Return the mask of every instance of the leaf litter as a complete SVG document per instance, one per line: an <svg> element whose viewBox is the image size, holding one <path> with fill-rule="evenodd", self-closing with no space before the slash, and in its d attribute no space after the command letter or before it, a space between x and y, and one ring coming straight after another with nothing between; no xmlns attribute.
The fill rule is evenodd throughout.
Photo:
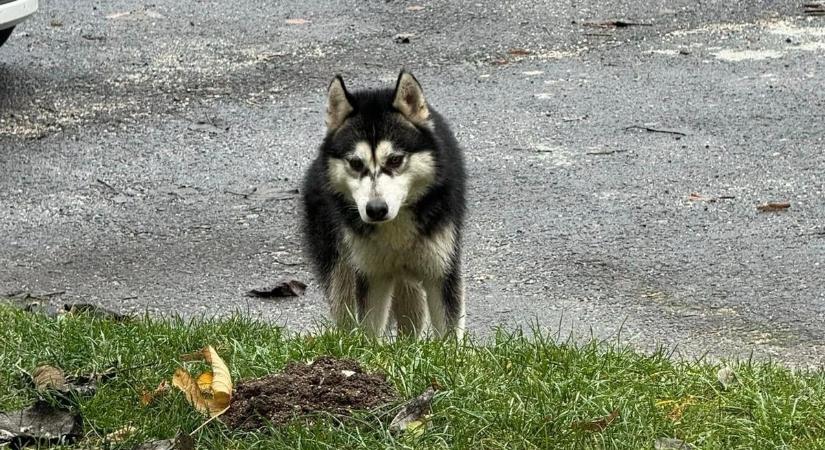
<svg viewBox="0 0 825 450"><path fill-rule="evenodd" d="M0 412L0 445L9 444L11 448L21 448L28 445L47 446L57 444L64 444L76 441L83 433L82 420L80 415L64 407L54 405L44 400L39 400L34 405L18 411Z"/></svg>
<svg viewBox="0 0 825 450"><path fill-rule="evenodd" d="M297 280L285 280L279 282L272 286L259 289L252 289L246 294L251 297L264 298L273 298L296 297L303 295L307 286L305 283Z"/></svg>

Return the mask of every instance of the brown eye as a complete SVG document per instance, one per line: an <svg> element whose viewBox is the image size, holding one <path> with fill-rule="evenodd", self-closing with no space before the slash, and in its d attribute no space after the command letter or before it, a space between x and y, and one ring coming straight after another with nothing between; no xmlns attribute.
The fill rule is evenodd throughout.
<svg viewBox="0 0 825 450"><path fill-rule="evenodd" d="M401 166L404 160L404 155L399 154L395 154L386 159L385 166L388 169L396 169Z"/></svg>
<svg viewBox="0 0 825 450"><path fill-rule="evenodd" d="M353 171L359 172L363 171L364 167L363 161L359 158L353 158L348 160L350 166Z"/></svg>

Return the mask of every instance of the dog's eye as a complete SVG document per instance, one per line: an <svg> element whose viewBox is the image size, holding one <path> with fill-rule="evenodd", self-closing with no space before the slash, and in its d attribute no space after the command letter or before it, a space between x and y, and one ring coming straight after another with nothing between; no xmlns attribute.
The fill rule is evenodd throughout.
<svg viewBox="0 0 825 450"><path fill-rule="evenodd" d="M404 160L404 155L398 154L390 156L386 161L384 166L388 169L396 169L401 166Z"/></svg>
<svg viewBox="0 0 825 450"><path fill-rule="evenodd" d="M363 161L359 158L353 158L348 160L350 166L353 171L359 172L363 171L364 167Z"/></svg>

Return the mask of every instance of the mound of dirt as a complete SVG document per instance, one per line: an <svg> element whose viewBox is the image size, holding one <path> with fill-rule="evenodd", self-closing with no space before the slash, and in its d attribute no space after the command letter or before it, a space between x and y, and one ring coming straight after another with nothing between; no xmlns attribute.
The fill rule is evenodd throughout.
<svg viewBox="0 0 825 450"><path fill-rule="evenodd" d="M331 357L320 357L310 364L291 362L281 373L239 382L235 389L229 410L222 416L222 420L231 428L250 430L259 429L269 424L282 425L304 418L308 419L321 413L330 414L337 417L349 416L353 411L375 408L397 400L399 394L387 381L385 375L365 373L358 362L348 359L339 359Z"/></svg>

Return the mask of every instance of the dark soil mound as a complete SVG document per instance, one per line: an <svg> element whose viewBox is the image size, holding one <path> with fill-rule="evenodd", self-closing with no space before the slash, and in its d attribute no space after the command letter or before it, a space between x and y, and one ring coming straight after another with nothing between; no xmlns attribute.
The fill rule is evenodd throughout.
<svg viewBox="0 0 825 450"><path fill-rule="evenodd" d="M292 362L281 373L239 382L235 389L229 410L221 418L229 427L250 430L261 428L269 424L278 425L286 424L294 420L325 413L340 417L348 416L354 410L366 410L387 404L398 399L398 394L382 374L364 373L359 363L353 360L321 357L309 365Z"/></svg>

